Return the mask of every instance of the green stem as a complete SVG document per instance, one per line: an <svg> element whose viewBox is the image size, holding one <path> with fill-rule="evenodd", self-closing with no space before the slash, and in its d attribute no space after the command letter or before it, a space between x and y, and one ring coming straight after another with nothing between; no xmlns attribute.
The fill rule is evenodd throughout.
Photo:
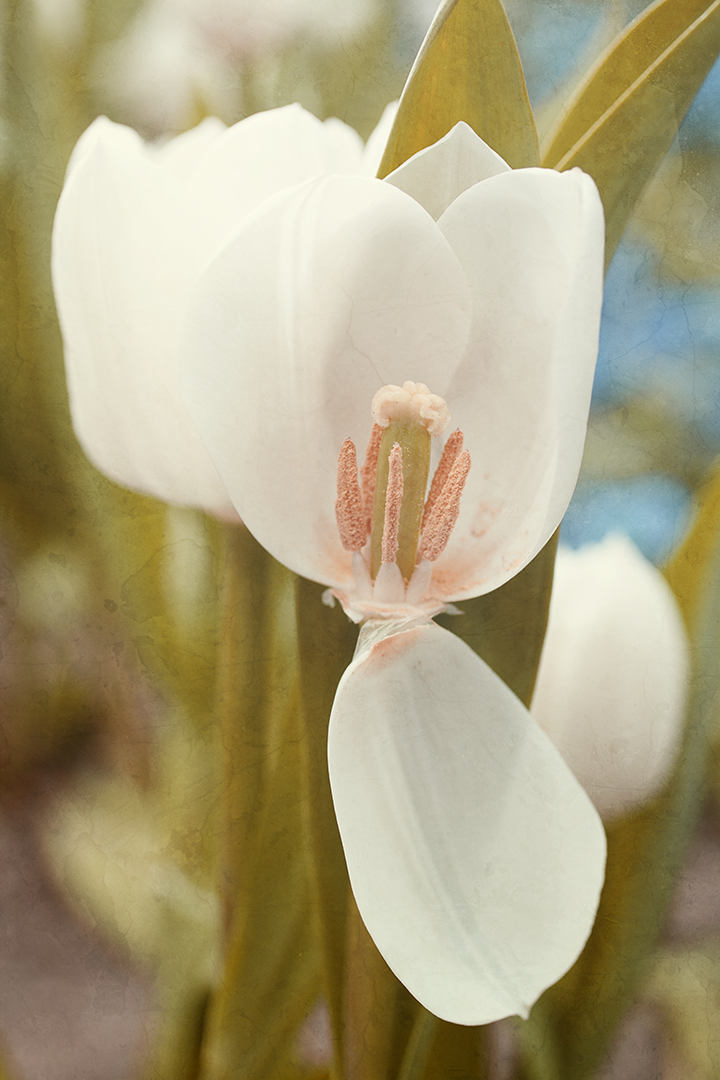
<svg viewBox="0 0 720 1080"><path fill-rule="evenodd" d="M406 1049L398 1076L398 1080L423 1080L434 1042L440 1022L436 1017L423 1008L418 1013Z"/></svg>
<svg viewBox="0 0 720 1080"><path fill-rule="evenodd" d="M395 1080L420 1006L394 975L377 949L363 923L355 903L351 897L348 913L348 938L346 959L345 1038L345 1075L353 1080Z"/></svg>
<svg viewBox="0 0 720 1080"><path fill-rule="evenodd" d="M319 964L312 918L303 823L303 761L299 715L299 673L294 611L294 575L272 559L241 526L228 530L221 640L222 657L218 704L223 758L222 798L224 827L219 876L226 910L227 954L222 978L210 1004L203 1047L200 1076L206 1080L265 1080L266 1076L291 1077L297 1073L296 1042L300 1025L320 996Z"/></svg>
<svg viewBox="0 0 720 1080"><path fill-rule="evenodd" d="M322 604L320 586L298 577L296 585L300 679L304 733L302 743L305 756L305 819L312 855L313 884L319 919L319 933L322 951L325 993L330 1012L334 1045L333 1075L339 1080L343 1075L344 998L347 906L349 885L342 847L333 809L327 765L327 735L329 716L339 680L352 659L358 632L338 605L332 609Z"/></svg>

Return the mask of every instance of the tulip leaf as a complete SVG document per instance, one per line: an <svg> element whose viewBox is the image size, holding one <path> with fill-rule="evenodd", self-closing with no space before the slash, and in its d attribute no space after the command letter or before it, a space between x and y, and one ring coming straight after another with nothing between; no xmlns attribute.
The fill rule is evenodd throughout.
<svg viewBox="0 0 720 1080"><path fill-rule="evenodd" d="M452 631L474 649L528 708L532 698L547 623L557 544L557 532L529 565L506 584L490 594L457 603L461 615L438 615L435 621Z"/></svg>
<svg viewBox="0 0 720 1080"><path fill-rule="evenodd" d="M443 0L408 78L378 174L384 177L417 152L439 140L459 121L464 121L515 169L538 164L537 135L516 44L501 0Z"/></svg>
<svg viewBox="0 0 720 1080"><path fill-rule="evenodd" d="M398 1076L398 1069L417 1014L425 1011L392 973L371 938L362 920L352 896L348 907L345 1000L345 1074L359 1080L390 1080Z"/></svg>
<svg viewBox="0 0 720 1080"><path fill-rule="evenodd" d="M676 136L678 127L720 50L720 0L658 0L615 40L582 82L547 141L542 156L542 165L562 170L577 166L590 174L598 185L606 215L606 261L610 260L639 197Z"/></svg>
<svg viewBox="0 0 720 1080"><path fill-rule="evenodd" d="M236 1076L259 1080L271 1074L291 1078L299 1072L294 1062L298 1032L304 1019L321 996L320 957L313 920L307 917L313 906L308 847L305 838L303 763L301 748L299 676L295 613L295 576L264 551L243 527L229 527L226 546L226 588L221 639L219 702L224 768L222 789L225 845L221 860L229 936L224 972L210 1003L203 1041L200 1075L206 1080L228 1080Z"/></svg>
<svg viewBox="0 0 720 1080"><path fill-rule="evenodd" d="M720 471L701 495L701 508L693 530L666 572L689 622L692 651L692 678L686 728L673 778L663 794L635 814L608 826L608 859L606 879L596 923L585 950L574 968L540 1000L526 1025L520 1025L526 1060L521 1075L526 1078L539 1077L535 1059L542 1031L560 1048L559 1080L579 1080L592 1074L602 1057L616 1025L641 984L648 957L661 931L675 877L703 802L710 742L708 732L716 716L717 658L720 653Z"/></svg>
<svg viewBox="0 0 720 1080"><path fill-rule="evenodd" d="M327 738L329 717L338 683L353 656L358 630L338 604L333 609L321 603L322 587L303 578L296 578L296 612L300 658L300 690L302 706L305 801L314 886L321 917L320 933L324 972L324 987L331 1016L336 1063L336 1076L343 1076L343 1046L345 979L345 963L349 883L342 846L334 812L327 765Z"/></svg>
<svg viewBox="0 0 720 1080"><path fill-rule="evenodd" d="M688 625L692 630L697 622L707 574L720 531L720 470L716 469L715 473L696 494L697 517L692 528L665 571L665 575L676 597Z"/></svg>
<svg viewBox="0 0 720 1080"><path fill-rule="evenodd" d="M408 1043L397 1080L445 1080L449 1077L485 1077L490 1075L489 1037L492 1029L488 1026L476 1027L463 1026L439 1020L426 1010L421 1008Z"/></svg>
<svg viewBox="0 0 720 1080"><path fill-rule="evenodd" d="M715 938L703 938L701 947L688 947L665 949L660 955L644 988L644 996L662 1009L669 1025L676 1056L687 1063L687 1072L696 1080L715 1080L720 1072L720 942Z"/></svg>

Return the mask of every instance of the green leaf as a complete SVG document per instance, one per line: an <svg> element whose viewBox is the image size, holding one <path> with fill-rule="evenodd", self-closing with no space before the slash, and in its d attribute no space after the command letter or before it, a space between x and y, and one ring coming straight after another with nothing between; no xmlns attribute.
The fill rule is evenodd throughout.
<svg viewBox="0 0 720 1080"><path fill-rule="evenodd" d="M407 1042L410 1038L417 1015L425 1011L393 974L380 954L363 923L353 898L351 898L348 911L347 960L345 1002L346 1027L345 1046L345 1071L354 1080L396 1080Z"/></svg>
<svg viewBox="0 0 720 1080"><path fill-rule="evenodd" d="M557 1049L561 1067L555 1070L558 1080L580 1080L591 1075L602 1058L615 1027L635 995L645 973L645 965L661 931L674 882L704 798L710 741L708 735L716 715L718 656L720 652L720 471L703 494L703 504L691 535L668 569L667 575L689 620L693 663L687 724L674 775L664 794L639 812L608 827L608 861L605 885L595 926L582 956L572 970L540 999L523 1033L527 1050L523 1077L540 1077L534 1061L533 1037L543 1029Z"/></svg>
<svg viewBox="0 0 720 1080"><path fill-rule="evenodd" d="M452 631L475 650L528 708L531 701L540 660L547 622L557 544L557 532L530 564L504 586L487 595L458 603L462 615L440 615L435 621Z"/></svg>
<svg viewBox="0 0 720 1080"><path fill-rule="evenodd" d="M698 623L706 580L710 570L720 531L720 469L716 469L714 473L695 495L696 518L692 529L666 569L665 575L677 599L691 632Z"/></svg>
<svg viewBox="0 0 720 1080"><path fill-rule="evenodd" d="M303 1020L321 995L320 960L315 927L309 913L313 908L308 846L305 837L305 795L295 608L295 576L261 548L243 526L227 530L226 589L222 630L219 697L224 773L222 789L225 844L221 859L221 881L226 888L225 903L230 930L223 975L210 1001L202 1048L200 1076L205 1080L261 1080L270 1075L285 1078L301 1074L295 1060L297 1035Z"/></svg>
<svg viewBox="0 0 720 1080"><path fill-rule="evenodd" d="M710 941L702 940L702 947L665 949L658 957L644 990L644 996L662 1008L667 1020L676 1057L682 1060L691 1080L715 1080L720 1073L720 943L716 937Z"/></svg>
<svg viewBox="0 0 720 1080"><path fill-rule="evenodd" d="M501 0L445 0L439 9L408 78L378 174L384 177L417 152L439 140L459 121L464 121L514 168L536 165L538 161L537 135L516 44Z"/></svg>
<svg viewBox="0 0 720 1080"><path fill-rule="evenodd" d="M578 166L595 178L605 207L606 223L606 261L610 260L641 193L675 138L678 127L720 50L720 0L658 0L613 42L578 88L543 148L542 165L562 170Z"/></svg>
<svg viewBox="0 0 720 1080"><path fill-rule="evenodd" d="M320 934L324 974L324 988L330 1012L335 1045L335 1077L344 1075L344 1000L349 881L332 801L327 764L327 735L330 712L339 680L352 659L359 628L348 620L340 605L330 608L322 603L322 586L302 578L296 578L296 611L300 660L300 689L302 704L305 801L305 826L309 835L313 884L320 917Z"/></svg>

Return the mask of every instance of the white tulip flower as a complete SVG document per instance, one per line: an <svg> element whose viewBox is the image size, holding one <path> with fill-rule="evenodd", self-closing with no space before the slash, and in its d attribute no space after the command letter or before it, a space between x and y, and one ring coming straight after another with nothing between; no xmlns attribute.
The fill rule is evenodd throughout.
<svg viewBox="0 0 720 1080"><path fill-rule="evenodd" d="M66 370L73 426L85 453L100 470L120 484L176 504L201 507L220 516L237 516L180 394L178 360L183 324L193 287L208 260L238 224L274 194L325 172L375 174L390 121L389 112L365 148L356 132L338 120L320 121L296 104L250 117L229 128L214 118L160 146L145 144L133 130L99 117L82 136L73 153L57 211L53 237L53 282L64 342Z"/></svg>
<svg viewBox="0 0 720 1080"><path fill-rule="evenodd" d="M598 814L557 751L516 697L466 644L431 620L450 603L490 592L517 574L550 539L571 498L582 455L598 339L602 288L603 214L596 187L582 171L512 170L463 123L382 181L356 176L328 176L280 193L237 228L197 282L183 338L185 400L237 511L261 544L294 572L326 585L355 621L364 621L356 655L338 687L329 728L329 767L335 807L355 899L368 930L392 970L423 1005L440 1017L460 1024L481 1024L527 1010L574 963L591 931L604 874L605 840ZM359 481L355 446L369 445ZM438 466L427 496L431 457ZM448 437L449 413L459 430Z"/></svg>
<svg viewBox="0 0 720 1080"><path fill-rule="evenodd" d="M614 534L601 543L574 550L559 548L548 626L532 707L533 716L555 744L605 820L610 820L630 811L658 792L668 777L675 762L687 704L689 672L689 647L684 624L676 601L664 577L627 538Z"/></svg>

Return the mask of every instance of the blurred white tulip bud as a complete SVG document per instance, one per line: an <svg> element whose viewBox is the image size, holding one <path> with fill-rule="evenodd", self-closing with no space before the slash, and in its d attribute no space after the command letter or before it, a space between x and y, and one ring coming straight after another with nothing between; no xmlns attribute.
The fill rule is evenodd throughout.
<svg viewBox="0 0 720 1080"><path fill-rule="evenodd" d="M378 16L378 0L211 0L152 0L142 6L122 37L99 50L93 70L94 82L105 91L116 115L154 137L181 130L195 123L199 110L230 118L238 112L239 66L260 59L268 61L289 46L326 44L342 49Z"/></svg>
<svg viewBox="0 0 720 1080"><path fill-rule="evenodd" d="M684 719L689 677L689 649L686 631L675 599L662 574L624 537L615 535L578 551L559 548L548 627L531 714L554 742L605 820L621 816L655 794L668 778L674 763Z"/></svg>

